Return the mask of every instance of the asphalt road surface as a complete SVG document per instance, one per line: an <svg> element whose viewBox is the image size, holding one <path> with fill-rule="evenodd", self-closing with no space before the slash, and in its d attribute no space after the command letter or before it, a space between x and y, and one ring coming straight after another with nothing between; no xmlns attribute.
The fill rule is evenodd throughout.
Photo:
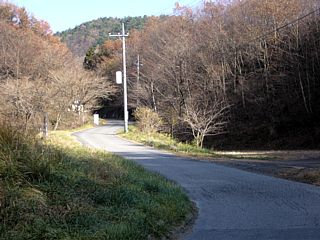
<svg viewBox="0 0 320 240"><path fill-rule="evenodd" d="M167 152L160 151L124 140L114 134L122 128L122 121L109 121L108 125L76 133L77 138L85 145L106 150L132 160L152 171L159 173L167 178L176 182L184 188L191 200L195 202L200 211L191 232L186 234L181 238L194 240L227 239L247 240L254 239L260 240L269 239L304 240L320 240L320 187L299 183L257 174L215 164L211 162L195 160L179 157Z"/></svg>

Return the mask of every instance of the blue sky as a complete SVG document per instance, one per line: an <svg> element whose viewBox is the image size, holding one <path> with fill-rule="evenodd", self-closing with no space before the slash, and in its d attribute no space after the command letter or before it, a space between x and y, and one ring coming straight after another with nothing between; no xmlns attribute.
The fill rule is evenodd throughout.
<svg viewBox="0 0 320 240"><path fill-rule="evenodd" d="M177 1L182 5L194 6L202 0L13 0L11 2L19 6L23 6L37 18L48 21L53 31L60 31L75 27L76 25L80 25L81 23L102 17L113 17L136 16L151 15L170 14Z"/></svg>

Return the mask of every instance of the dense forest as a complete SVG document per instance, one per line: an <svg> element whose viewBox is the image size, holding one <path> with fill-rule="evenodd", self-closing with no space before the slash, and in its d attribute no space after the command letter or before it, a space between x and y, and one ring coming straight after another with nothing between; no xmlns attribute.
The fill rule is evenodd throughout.
<svg viewBox="0 0 320 240"><path fill-rule="evenodd" d="M148 18L146 15L142 17L131 17L119 18L107 17L101 18L84 23L72 29L61 32L56 33L55 35L61 38L61 41L66 43L68 47L76 56L83 57L89 48L94 47L100 44L103 44L105 40L109 38L109 33L116 33L121 32L121 23L125 21L127 30L129 31L133 29L142 29L144 25Z"/></svg>
<svg viewBox="0 0 320 240"><path fill-rule="evenodd" d="M130 33L128 52L130 105L133 109L139 106L147 106L159 114L163 121L163 126L161 130L181 139L189 140L192 135L198 145L225 149L232 148L271 148L275 149L286 148L319 148L320 132L319 84L320 70L320 19L319 0L302 0L233 0L231 1L206 1L196 9L192 9L177 5L173 16L163 19L155 17L149 19L142 31L134 31ZM95 59L94 70L113 75L111 69L121 68L120 43L111 44L108 40L99 51L91 52L90 58ZM140 59L139 76L137 76L137 55Z"/></svg>

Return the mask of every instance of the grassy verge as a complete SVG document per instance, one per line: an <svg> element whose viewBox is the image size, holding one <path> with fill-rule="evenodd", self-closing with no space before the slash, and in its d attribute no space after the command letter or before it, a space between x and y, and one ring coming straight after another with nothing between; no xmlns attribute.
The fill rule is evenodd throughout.
<svg viewBox="0 0 320 240"><path fill-rule="evenodd" d="M142 167L111 154L84 148L72 140L69 133L60 131L52 134L45 145L33 139L25 138L8 128L0 127L0 239L78 239L161 239L167 236L172 229L184 222L192 210L192 206L183 191L172 183L157 175L146 172Z"/></svg>
<svg viewBox="0 0 320 240"><path fill-rule="evenodd" d="M206 149L202 149L198 148L193 145L179 142L173 139L169 135L157 133L151 134L146 134L141 132L134 126L130 126L130 130L127 134L121 133L120 136L152 147L173 152L179 155L190 157L199 157L199 158L211 160L217 163L245 170L274 176L300 182L316 185L320 186L320 169L315 167L309 168L304 167L297 169L296 166L297 162L286 163L285 159L290 154L287 152L279 153L270 151L260 152L262 151L250 152L218 152ZM295 159L292 155L291 158Z"/></svg>
<svg viewBox="0 0 320 240"><path fill-rule="evenodd" d="M290 169L283 171L279 171L277 175L280 177L281 177L295 181L311 184L318 186L320 186L320 168L315 168L311 169Z"/></svg>
<svg viewBox="0 0 320 240"><path fill-rule="evenodd" d="M219 158L244 159L252 159L263 160L269 158L263 155L259 154L251 154L245 153L247 154L238 153L230 152L232 153L219 152L204 148L200 148L194 145L195 144L184 143L177 141L167 134L159 133L153 133L149 134L139 131L137 127L133 126L129 126L129 133L120 133L120 136L143 144L149 146L154 147L158 149L165 150L173 152L178 155L193 157L197 157L206 159Z"/></svg>
<svg viewBox="0 0 320 240"><path fill-rule="evenodd" d="M149 146L157 148L163 150L171 151L175 153L188 156L203 157L216 157L218 156L215 152L208 149L196 147L196 146L191 144L179 142L170 136L166 134L158 133L153 133L149 134L139 131L137 127L133 126L129 126L129 133L120 133L120 136L143 144Z"/></svg>

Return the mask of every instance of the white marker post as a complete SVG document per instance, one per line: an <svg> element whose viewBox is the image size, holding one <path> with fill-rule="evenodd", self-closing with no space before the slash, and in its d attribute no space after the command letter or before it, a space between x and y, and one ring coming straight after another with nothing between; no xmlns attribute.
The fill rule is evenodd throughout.
<svg viewBox="0 0 320 240"><path fill-rule="evenodd" d="M116 83L118 84L122 84L122 72L121 71L117 71L116 74Z"/></svg>
<svg viewBox="0 0 320 240"><path fill-rule="evenodd" d="M94 124L98 126L99 126L99 114L94 114Z"/></svg>

